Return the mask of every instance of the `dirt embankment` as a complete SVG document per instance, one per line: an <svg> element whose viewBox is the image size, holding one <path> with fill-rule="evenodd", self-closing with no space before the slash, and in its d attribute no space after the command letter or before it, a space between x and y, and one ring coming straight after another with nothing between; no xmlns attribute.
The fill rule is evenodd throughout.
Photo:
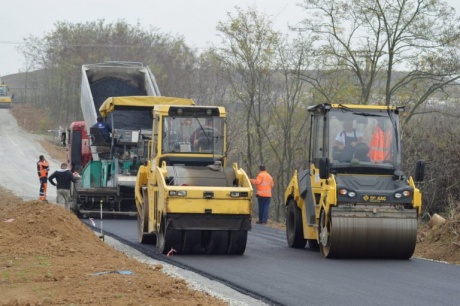
<svg viewBox="0 0 460 306"><path fill-rule="evenodd" d="M115 250L103 242L85 225L77 217L60 206L53 204L47 204L37 201L25 202L0 187L1 204L0 209L0 305L80 305L84 304L97 305L227 305L223 301L210 296L205 293L190 289L184 280L167 276L162 271L162 265L152 266L135 260Z"/></svg>

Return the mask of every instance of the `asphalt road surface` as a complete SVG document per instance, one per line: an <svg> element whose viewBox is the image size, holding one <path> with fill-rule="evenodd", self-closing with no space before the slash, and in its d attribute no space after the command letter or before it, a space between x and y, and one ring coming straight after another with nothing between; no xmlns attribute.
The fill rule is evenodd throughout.
<svg viewBox="0 0 460 306"><path fill-rule="evenodd" d="M460 298L460 266L419 259L402 260L324 259L318 251L309 249L290 249L287 245L284 231L255 224L249 233L246 251L243 256L177 255L168 257L161 255L153 245L142 245L137 242L137 229L136 220L112 220L106 219L102 221L104 235L112 236L149 256L199 273L267 303L275 305L434 305L457 305ZM95 230L100 231L100 220L95 219ZM89 225L88 220L83 221Z"/></svg>
<svg viewBox="0 0 460 306"><path fill-rule="evenodd" d="M159 253L155 246L138 244L136 220L106 219L102 221L102 231L106 236L111 236L153 258L193 271L238 290L268 304L279 305L428 305L458 305L460 298L460 266L418 259L402 260L334 260L322 258L318 251L307 249L300 250L287 248L285 232L255 224L249 234L246 251L243 256L178 255L167 257ZM8 110L0 109L0 156L2 163L0 185L9 189L25 199L37 199L39 185L36 171L36 163L40 154L47 155L33 137L19 128ZM58 162L48 158L52 171L58 168ZM101 220L96 219L95 231L101 231ZM55 197L55 188L49 188L48 197ZM81 220L91 226L89 220Z"/></svg>
<svg viewBox="0 0 460 306"><path fill-rule="evenodd" d="M17 195L26 200L38 199L40 185L36 165L39 159L39 155L44 155L50 164L50 174L60 168L60 163L50 158L46 152L36 140L37 138L18 127L16 120L10 113L9 109L0 109L0 154L1 166L0 185L12 191ZM56 188L50 184L48 184L47 198L55 200L56 196Z"/></svg>

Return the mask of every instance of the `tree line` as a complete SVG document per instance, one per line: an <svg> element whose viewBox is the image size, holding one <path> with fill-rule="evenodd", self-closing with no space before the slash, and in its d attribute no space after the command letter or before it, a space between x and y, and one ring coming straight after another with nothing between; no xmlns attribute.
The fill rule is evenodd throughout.
<svg viewBox="0 0 460 306"><path fill-rule="evenodd" d="M305 18L292 27L289 36L274 29L270 17L250 7L246 9L237 7L216 25L221 43L203 50L197 50L187 45L182 37L162 33L157 29L144 29L141 24L131 25L122 20L111 23L101 20L84 23L57 22L53 31L41 37L28 37L20 50L26 60L25 75L31 79L25 83L33 84L34 94L27 101L45 109L56 125L68 126L71 122L82 118L79 101L82 65L107 61L131 61L140 62L150 67L157 81L162 95L190 98L203 105L221 105L227 107L229 162L237 161L251 177L255 177L259 165L264 164L275 179L275 187L271 210L272 219L284 221L284 191L295 169L304 169L308 163L309 114L306 110L308 106L320 103L340 103L394 105L406 105L408 112L402 123L404 170L410 174L414 169L416 159L426 159L428 179L422 186L425 212L443 212L457 208L460 191L460 178L455 175L459 171L458 129L455 123L460 113L457 109L458 97L460 21L452 7L440 0L342 0L303 0L299 7L305 11Z"/></svg>

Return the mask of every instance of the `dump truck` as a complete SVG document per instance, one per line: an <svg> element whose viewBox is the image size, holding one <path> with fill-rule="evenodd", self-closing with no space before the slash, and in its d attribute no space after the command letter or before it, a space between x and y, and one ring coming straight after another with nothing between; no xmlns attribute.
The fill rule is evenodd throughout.
<svg viewBox="0 0 460 306"><path fill-rule="evenodd" d="M138 171L135 192L137 210L138 238L140 243L155 244L161 253L188 254L200 254L198 253L241 255L245 252L248 232L251 228L251 200L253 191L249 179L244 170L234 163L228 168L226 164L227 155L226 134L227 129L225 107L189 105L184 99L184 103L177 101L177 105L155 105L153 109L153 132L148 161L145 165L140 166Z"/></svg>
<svg viewBox="0 0 460 306"><path fill-rule="evenodd" d="M414 177L408 176L402 171L401 146L401 137L399 116L404 113L404 107L388 106L341 104L319 104L308 108L311 118L309 149L309 169L299 171L295 170L292 178L285 191L284 200L286 211L286 235L289 248L303 248L308 244L312 248L319 248L322 255L326 258L350 257L379 258L397 258L406 259L412 256L415 248L417 236L417 220L421 213L422 199L420 190L416 187L415 182L422 181L424 174L424 163L421 159L416 164Z"/></svg>
<svg viewBox="0 0 460 306"><path fill-rule="evenodd" d="M4 84L1 84L0 87L0 108L11 108L12 98L9 94L8 86Z"/></svg>
<svg viewBox="0 0 460 306"><path fill-rule="evenodd" d="M86 125L84 121L76 121L72 122L70 126L66 132L66 138L68 142L68 147L70 148L67 152L67 161L71 168L71 172L80 172L91 160L90 140L86 131Z"/></svg>
<svg viewBox="0 0 460 306"><path fill-rule="evenodd" d="M69 161L73 171L79 172L81 179L72 189L72 198L76 204L75 210L78 216L87 216L94 214L129 215L136 216L136 208L134 200L134 188L136 180L137 168L144 160L146 145L151 136L152 123L151 116L153 107L138 99L147 96L159 96L160 93L154 77L149 68L140 63L130 62L106 62L104 63L83 65L80 104L84 120L80 122L75 122L71 124L69 140ZM110 140L101 136L100 129L94 127L99 116L103 117L105 123L111 126Z"/></svg>

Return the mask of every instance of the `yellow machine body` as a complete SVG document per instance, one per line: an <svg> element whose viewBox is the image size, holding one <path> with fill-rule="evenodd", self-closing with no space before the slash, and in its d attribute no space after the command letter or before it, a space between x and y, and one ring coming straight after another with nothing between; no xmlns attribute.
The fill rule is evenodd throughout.
<svg viewBox="0 0 460 306"><path fill-rule="evenodd" d="M417 227L417 219L421 212L422 200L420 191L415 185L413 177L406 177L401 170L399 116L403 109L395 107L332 104L322 104L311 107L310 164L309 169L295 172L285 192L285 204L287 209L286 230L288 245L294 248L303 248L308 243L310 247L319 248L323 256L328 258L339 257L410 258L415 250ZM377 156L374 135L378 123L385 127L390 141L386 145L388 152L382 160L373 160ZM350 143L356 139L359 144L351 145L348 152L346 147L341 151L337 149L343 136L344 122L353 123L353 130L347 133ZM417 164L416 175L417 182L423 180L424 162L420 160Z"/></svg>
<svg viewBox="0 0 460 306"><path fill-rule="evenodd" d="M11 107L12 99L8 92L8 87L5 85L0 85L0 108L9 108Z"/></svg>
<svg viewBox="0 0 460 306"><path fill-rule="evenodd" d="M140 243L156 243L160 251L165 254L172 251L179 254L203 253L240 255L244 253L247 239L247 233L251 227L251 207L252 189L249 179L244 171L235 164L230 167L226 167L226 113L224 107L185 105L178 104L174 105L156 105L153 110L153 131L149 154L149 162L139 168L135 190L136 205L138 212L138 234Z"/></svg>

